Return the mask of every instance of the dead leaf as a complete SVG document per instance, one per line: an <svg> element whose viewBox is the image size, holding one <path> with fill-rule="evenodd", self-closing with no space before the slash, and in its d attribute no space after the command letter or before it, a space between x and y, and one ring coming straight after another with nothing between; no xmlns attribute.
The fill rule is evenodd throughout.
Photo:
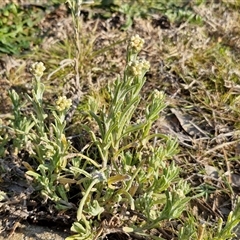
<svg viewBox="0 0 240 240"><path fill-rule="evenodd" d="M204 131L193 122L191 116L187 116L186 114L181 113L181 111L173 108L170 108L171 112L175 115L179 122L182 128L188 135L193 137L197 136L202 137L208 137L207 133Z"/></svg>

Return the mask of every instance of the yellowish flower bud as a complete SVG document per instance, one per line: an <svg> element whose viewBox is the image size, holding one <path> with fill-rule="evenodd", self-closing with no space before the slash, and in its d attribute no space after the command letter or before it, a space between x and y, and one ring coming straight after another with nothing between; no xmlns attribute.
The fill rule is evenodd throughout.
<svg viewBox="0 0 240 240"><path fill-rule="evenodd" d="M162 91L160 91L156 89L154 89L153 96L155 99L163 99L164 97L164 92Z"/></svg>
<svg viewBox="0 0 240 240"><path fill-rule="evenodd" d="M130 61L128 65L129 67L129 69L133 76L139 76L145 72L145 71L149 70L150 67L150 63L148 61L144 60L137 60L133 61Z"/></svg>
<svg viewBox="0 0 240 240"><path fill-rule="evenodd" d="M59 111L63 111L70 108L72 104L72 100L71 99L67 99L66 96L60 96L56 102L56 109Z"/></svg>
<svg viewBox="0 0 240 240"><path fill-rule="evenodd" d="M33 75L37 77L42 77L43 73L45 70L46 69L43 63L41 62L36 62L32 64L31 69L30 69Z"/></svg>
<svg viewBox="0 0 240 240"><path fill-rule="evenodd" d="M129 62L129 68L133 76L137 76L141 75L142 71L141 64L140 65L139 61L135 60L137 61L133 61Z"/></svg>
<svg viewBox="0 0 240 240"><path fill-rule="evenodd" d="M141 59L142 68L145 70L149 70L150 66L150 64L148 60L147 62L144 58L142 61Z"/></svg>
<svg viewBox="0 0 240 240"><path fill-rule="evenodd" d="M180 198L186 197L185 196L185 195L183 191L184 190L178 189L177 188L176 192Z"/></svg>
<svg viewBox="0 0 240 240"><path fill-rule="evenodd" d="M48 149L45 154L45 157L48 159L52 158L55 153L54 149Z"/></svg>
<svg viewBox="0 0 240 240"><path fill-rule="evenodd" d="M138 35L133 36L131 37L129 45L131 49L137 52L138 52L143 48L144 40L145 39L143 39Z"/></svg>

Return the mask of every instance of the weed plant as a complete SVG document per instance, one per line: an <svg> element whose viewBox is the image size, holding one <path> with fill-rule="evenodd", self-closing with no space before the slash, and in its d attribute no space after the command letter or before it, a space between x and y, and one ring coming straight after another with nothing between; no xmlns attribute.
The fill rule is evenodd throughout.
<svg viewBox="0 0 240 240"><path fill-rule="evenodd" d="M113 83L109 83L106 88L108 99L100 108L97 99L91 96L87 97L87 107L83 113L88 119L91 124L80 123L81 127L90 138L88 143L82 147L82 151L75 152L66 134L66 115L73 102L65 96L59 96L55 103L49 106L44 103L45 86L42 81L44 77L45 65L41 62L37 62L32 65L31 70L33 78L32 83L32 93L24 96L26 100L32 105L32 110L27 116L20 110L24 104L21 100L23 96L19 96L14 90L9 92L13 107L13 117L9 124L1 123L1 132L0 155L4 157L4 146L14 134L13 146L15 155L24 148L35 162L32 166L27 162L23 162L29 176L33 178L36 191L40 191L42 200L54 202L56 209L63 212L69 210L76 211L76 218L71 228L73 235L66 240L81 240L103 239L112 230L123 232L127 235L132 236L144 237L148 239L162 239L159 234L152 233L152 229L158 230L163 227L178 223L177 227L170 228L177 238L181 240L193 239L202 240L206 239L225 240L234 238L233 230L240 223L240 204L236 204L235 210L230 213L224 225L221 217L216 225L210 226L202 223L191 215L190 201L203 195L193 195L193 188L180 177L180 169L173 160L178 151L177 140L152 130L153 124L161 115L166 105L165 94L155 89L148 97L144 109L139 115L139 106L141 99L140 92L146 81L145 75L151 66L148 61L137 56L144 46L144 40L138 35L134 35L128 41L125 67L123 73ZM75 31L76 48L75 69L77 75L81 50L79 36L81 32L81 25L79 17L82 2L68 0L68 4L72 12ZM72 202L70 193L73 188L77 190L77 202ZM98 151L90 153L94 146ZM93 130L92 125L96 126Z"/></svg>
<svg viewBox="0 0 240 240"><path fill-rule="evenodd" d="M0 54L20 54L22 51L31 49L30 43L38 44L41 42L40 38L36 36L41 34L39 30L36 26L41 20L43 17L43 13L40 9L30 10L23 9L13 3L9 3L0 10Z"/></svg>

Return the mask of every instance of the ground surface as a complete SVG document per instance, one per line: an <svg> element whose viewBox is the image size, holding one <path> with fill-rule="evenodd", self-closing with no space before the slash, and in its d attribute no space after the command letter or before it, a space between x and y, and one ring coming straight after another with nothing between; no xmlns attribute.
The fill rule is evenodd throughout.
<svg viewBox="0 0 240 240"><path fill-rule="evenodd" d="M47 227L35 225L25 224L27 225L22 224L18 226L18 227L14 233L8 237L8 239L17 240L62 240L66 238L70 234L65 233L62 231L54 229L51 229ZM7 238L5 237L0 236L0 239L3 240Z"/></svg>
<svg viewBox="0 0 240 240"><path fill-rule="evenodd" d="M183 170L181 174L193 186L199 186L198 191L205 190L208 198L204 198L193 203L195 212L204 222L209 215L213 219L220 217L225 219L234 206L240 190L239 133L239 102L233 100L240 91L240 61L240 30L239 26L240 12L230 6L219 3L210 3L203 6L191 6L202 19L202 24L191 24L187 22L174 23L168 18L160 15L144 20L138 18L134 19L134 25L127 31L119 30L125 20L122 16L114 14L106 20L98 18L93 19L87 16L93 14L92 10L86 10L86 18L83 24L83 34L89 34L88 42L94 42L93 47L97 50L106 48L112 44L111 51L105 51L89 62L88 69L81 69L85 81L83 88L87 92L92 88L99 88L105 84L107 78L109 82L121 71L125 61L124 56L127 36L136 33L145 39L145 47L141 55L150 61L151 69L147 76L147 82L142 94L143 98L154 89L164 90L167 95L168 107L163 115L155 125L158 131L177 137L181 148L179 153L174 159ZM22 159L27 159L26 153L20 153L16 156L8 149L7 157L0 160L2 165L8 171L1 174L0 190L4 192L11 191L11 199L0 205L0 217L9 219L1 222L4 236L8 235L10 239L63 239L68 235L65 231L69 228L74 218L71 214L62 216L54 212L51 216L51 206L44 204L34 212L35 207L41 205L24 174L25 169L21 164ZM47 12L40 25L43 32L44 41L38 49L38 54L18 57L2 55L1 59L0 80L1 84L0 95L0 117L7 120L11 105L6 91L12 88L21 91L28 92L31 78L27 68L31 62L52 58L49 49L56 46L56 56L49 63L48 73L56 69L60 61L64 60L61 54L61 44L72 32L70 15L62 4ZM48 100L54 96L61 80L56 76L51 79L51 83L47 82L48 86ZM33 225L33 221L42 226L44 219L54 230L44 227ZM89 71L95 63L100 68ZM216 191L204 187L213 186ZM114 44L117 40L121 40L115 47ZM229 184L229 189L226 188L226 180ZM70 78L72 74L66 75L66 79ZM30 223L24 224L25 218ZM61 223L60 229L55 229Z"/></svg>

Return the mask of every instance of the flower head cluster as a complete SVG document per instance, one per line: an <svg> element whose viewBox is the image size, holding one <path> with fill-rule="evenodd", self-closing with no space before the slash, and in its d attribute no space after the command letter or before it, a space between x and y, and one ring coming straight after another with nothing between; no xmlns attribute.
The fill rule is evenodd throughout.
<svg viewBox="0 0 240 240"><path fill-rule="evenodd" d="M71 99L67 99L66 96L60 96L56 102L56 109L59 111L63 111L70 108L72 104L72 100Z"/></svg>
<svg viewBox="0 0 240 240"><path fill-rule="evenodd" d="M178 189L174 191L176 192L176 194L181 198L185 197L184 191L182 189Z"/></svg>
<svg viewBox="0 0 240 240"><path fill-rule="evenodd" d="M148 61L144 60L136 60L134 61L130 61L128 65L130 71L133 76L139 76L143 74L147 71L148 71L150 67L150 63Z"/></svg>
<svg viewBox="0 0 240 240"><path fill-rule="evenodd" d="M42 77L43 73L44 72L46 68L42 62L36 62L32 64L30 69L32 73L35 77L40 77L38 78Z"/></svg>
<svg viewBox="0 0 240 240"><path fill-rule="evenodd" d="M132 50L138 52L143 48L144 40L145 39L143 39L138 35L133 36L131 37L129 45Z"/></svg>
<svg viewBox="0 0 240 240"><path fill-rule="evenodd" d="M53 148L52 149L48 149L45 153L45 157L48 159L50 159L54 156L55 152Z"/></svg>
<svg viewBox="0 0 240 240"><path fill-rule="evenodd" d="M160 91L156 89L154 89L153 94L153 98L156 99L163 99L164 97L164 92L162 91Z"/></svg>

